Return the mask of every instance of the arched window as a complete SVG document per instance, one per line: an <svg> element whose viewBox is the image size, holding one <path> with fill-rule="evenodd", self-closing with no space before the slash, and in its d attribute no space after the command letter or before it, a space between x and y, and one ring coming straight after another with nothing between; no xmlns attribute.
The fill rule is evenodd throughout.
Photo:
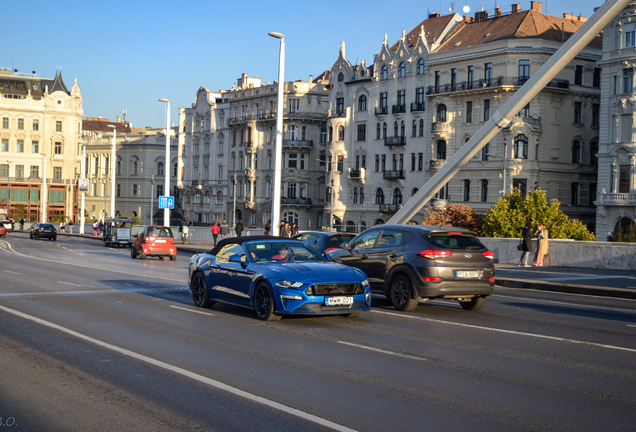
<svg viewBox="0 0 636 432"><path fill-rule="evenodd" d="M338 82L343 82L344 80L344 75L341 71L338 75Z"/></svg>
<svg viewBox="0 0 636 432"><path fill-rule="evenodd" d="M345 137L345 129L342 125L338 127L338 140L340 141L344 141Z"/></svg>
<svg viewBox="0 0 636 432"><path fill-rule="evenodd" d="M138 161L133 161L132 166L132 175L138 175Z"/></svg>
<svg viewBox="0 0 636 432"><path fill-rule="evenodd" d="M405 123L406 122L402 121L400 127L400 136L403 137L405 136Z"/></svg>
<svg viewBox="0 0 636 432"><path fill-rule="evenodd" d="M420 75L424 74L425 64L425 62L423 58L422 58L418 60L417 67L417 74Z"/></svg>
<svg viewBox="0 0 636 432"><path fill-rule="evenodd" d="M174 163L173 167L173 171L172 176L176 177L178 174L178 163Z"/></svg>
<svg viewBox="0 0 636 432"><path fill-rule="evenodd" d="M157 175L160 176L164 176L164 164L163 162L159 162L157 165Z"/></svg>
<svg viewBox="0 0 636 432"><path fill-rule="evenodd" d="M380 188L379 187L376 191L375 198L375 203L378 204L383 204L384 202L384 194L382 189Z"/></svg>
<svg viewBox="0 0 636 432"><path fill-rule="evenodd" d="M633 224L633 220L628 217L624 217L617 221L615 225L613 232L616 234L621 229L623 233L625 236L627 229L628 231Z"/></svg>
<svg viewBox="0 0 636 432"><path fill-rule="evenodd" d="M379 122L377 123L376 138L376 139L380 139L381 135L381 126Z"/></svg>
<svg viewBox="0 0 636 432"><path fill-rule="evenodd" d="M437 108L437 122L446 122L446 107L444 104L440 104Z"/></svg>
<svg viewBox="0 0 636 432"><path fill-rule="evenodd" d="M388 67L387 65L383 65L381 71L381 79L384 80L388 79Z"/></svg>
<svg viewBox="0 0 636 432"><path fill-rule="evenodd" d="M595 166L593 167L598 167L598 159L597 154L599 150L598 142L594 141L590 144L590 165Z"/></svg>
<svg viewBox="0 0 636 432"><path fill-rule="evenodd" d="M383 131L382 138L385 139L387 138L387 125L385 121L383 124Z"/></svg>
<svg viewBox="0 0 636 432"><path fill-rule="evenodd" d="M116 163L116 175L122 175L121 169L122 167L122 163L120 159L118 159Z"/></svg>
<svg viewBox="0 0 636 432"><path fill-rule="evenodd" d="M412 137L416 137L417 135L417 121L415 120L413 120L412 127Z"/></svg>
<svg viewBox="0 0 636 432"><path fill-rule="evenodd" d="M437 146L436 159L446 160L446 149L447 148L446 141L439 141L437 142Z"/></svg>
<svg viewBox="0 0 636 432"><path fill-rule="evenodd" d="M400 189L398 188L397 187L394 191L393 196L393 204L398 205L402 204L402 194Z"/></svg>
<svg viewBox="0 0 636 432"><path fill-rule="evenodd" d="M424 121L422 118L419 123L419 136L422 137L424 133Z"/></svg>
<svg viewBox="0 0 636 432"><path fill-rule="evenodd" d="M526 136L522 134L515 137L514 146L514 157L517 158L528 159L528 140Z"/></svg>
<svg viewBox="0 0 636 432"><path fill-rule="evenodd" d="M367 109L367 98L365 95L361 95L358 100L358 111L366 111Z"/></svg>
<svg viewBox="0 0 636 432"><path fill-rule="evenodd" d="M355 233L356 231L355 223L352 221L347 221L346 224L346 229L345 227L346 232L351 233Z"/></svg>
<svg viewBox="0 0 636 432"><path fill-rule="evenodd" d="M406 65L403 61L402 63L400 63L398 71L398 76L401 77L405 77L406 73Z"/></svg>
<svg viewBox="0 0 636 432"><path fill-rule="evenodd" d="M575 139L572 143L572 163L577 163L577 164L581 162L581 145L580 141L576 140Z"/></svg>

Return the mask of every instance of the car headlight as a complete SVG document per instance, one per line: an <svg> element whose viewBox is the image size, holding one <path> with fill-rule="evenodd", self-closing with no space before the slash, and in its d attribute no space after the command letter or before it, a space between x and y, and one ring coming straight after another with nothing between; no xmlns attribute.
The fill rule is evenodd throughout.
<svg viewBox="0 0 636 432"><path fill-rule="evenodd" d="M305 285L301 282L297 282L285 280L281 280L277 282L276 281L275 285L282 288L299 288Z"/></svg>
<svg viewBox="0 0 636 432"><path fill-rule="evenodd" d="M370 285L368 279L366 279L360 283L365 287L369 287Z"/></svg>

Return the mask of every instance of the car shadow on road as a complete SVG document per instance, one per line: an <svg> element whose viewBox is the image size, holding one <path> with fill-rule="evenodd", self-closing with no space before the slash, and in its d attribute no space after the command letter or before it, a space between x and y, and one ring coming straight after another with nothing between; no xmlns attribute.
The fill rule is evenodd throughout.
<svg viewBox="0 0 636 432"><path fill-rule="evenodd" d="M528 302L505 302L504 304L511 306L529 309L536 311L557 314L563 314L580 317L624 322L633 324L636 323L636 311L627 311L623 312L615 310L609 310L585 308L563 305L540 304Z"/></svg>
<svg viewBox="0 0 636 432"><path fill-rule="evenodd" d="M131 279L118 279L114 280L99 280L98 282L121 292L135 293L149 296L155 298L177 302L183 304L187 304L192 305L192 298L189 293L187 284L148 282Z"/></svg>

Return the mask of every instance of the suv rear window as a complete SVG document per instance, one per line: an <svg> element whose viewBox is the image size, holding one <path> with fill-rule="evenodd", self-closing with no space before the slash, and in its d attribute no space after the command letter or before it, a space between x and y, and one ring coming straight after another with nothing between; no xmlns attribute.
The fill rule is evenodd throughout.
<svg viewBox="0 0 636 432"><path fill-rule="evenodd" d="M439 247L447 249L474 250L484 249L485 247L479 240L478 238L472 235L463 234L452 234L445 232L434 232L427 235L427 240L432 244Z"/></svg>
<svg viewBox="0 0 636 432"><path fill-rule="evenodd" d="M146 231L146 236L160 237L165 238L172 238L173 236L171 229L168 227L149 227Z"/></svg>

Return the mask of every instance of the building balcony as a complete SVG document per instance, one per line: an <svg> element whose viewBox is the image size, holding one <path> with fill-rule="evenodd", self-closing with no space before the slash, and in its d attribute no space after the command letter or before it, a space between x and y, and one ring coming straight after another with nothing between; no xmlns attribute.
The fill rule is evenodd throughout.
<svg viewBox="0 0 636 432"><path fill-rule="evenodd" d="M404 174L404 170L391 170L389 171L383 171L383 178L386 180L398 180L403 179L405 178Z"/></svg>
<svg viewBox="0 0 636 432"><path fill-rule="evenodd" d="M423 102L417 103L419 102L414 102L412 103L411 104L411 112L418 112L425 111L425 105Z"/></svg>
<svg viewBox="0 0 636 432"><path fill-rule="evenodd" d="M389 137L385 138L385 146L401 146L406 145L406 141L404 136L399 136L395 137Z"/></svg>
<svg viewBox="0 0 636 432"><path fill-rule="evenodd" d="M606 193L604 194L598 194L597 200L594 202L598 205L609 205L607 204L616 205L627 205L632 206L636 204L636 194L622 193Z"/></svg>
<svg viewBox="0 0 636 432"><path fill-rule="evenodd" d="M349 179L358 180L360 180L364 178L364 170L362 169L350 169L349 172Z"/></svg>
<svg viewBox="0 0 636 432"><path fill-rule="evenodd" d="M386 106L382 107L375 107L375 114L376 116L383 115L387 115L388 113L388 107Z"/></svg>
<svg viewBox="0 0 636 432"><path fill-rule="evenodd" d="M293 148L297 148L301 147L308 148L313 147L313 140L283 140L283 147Z"/></svg>
<svg viewBox="0 0 636 432"><path fill-rule="evenodd" d="M446 161L445 159L431 159L429 162L429 170L438 170L441 168L442 168Z"/></svg>
<svg viewBox="0 0 636 432"><path fill-rule="evenodd" d="M503 76L489 79L482 79L470 81L466 81L454 84L447 84L435 86L428 86L426 90L426 95L431 95L443 93L449 93L453 92L475 90L494 87L499 87L505 85L505 80Z"/></svg>
<svg viewBox="0 0 636 432"><path fill-rule="evenodd" d="M299 197L281 197L281 205L296 205L311 206L312 204L311 198Z"/></svg>
<svg viewBox="0 0 636 432"><path fill-rule="evenodd" d="M433 134L438 133L444 132L448 132L450 128L449 124L445 122L433 122L431 126L431 131Z"/></svg>
<svg viewBox="0 0 636 432"><path fill-rule="evenodd" d="M379 204L379 212L382 213L389 214L393 214L395 213L402 208L403 204Z"/></svg>
<svg viewBox="0 0 636 432"><path fill-rule="evenodd" d="M401 114L406 113L406 105L392 105L392 114Z"/></svg>
<svg viewBox="0 0 636 432"><path fill-rule="evenodd" d="M345 118L346 116L346 111L343 110L341 111L330 112L329 117L330 118Z"/></svg>

